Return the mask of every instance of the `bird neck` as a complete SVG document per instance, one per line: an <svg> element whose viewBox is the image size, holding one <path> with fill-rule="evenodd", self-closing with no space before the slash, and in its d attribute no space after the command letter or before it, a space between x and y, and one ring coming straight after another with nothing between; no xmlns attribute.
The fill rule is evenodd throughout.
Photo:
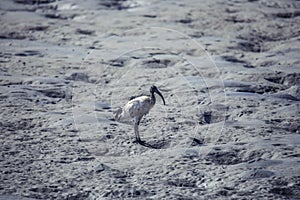
<svg viewBox="0 0 300 200"><path fill-rule="evenodd" d="M151 94L151 104L154 105L156 101L156 98L153 91Z"/></svg>

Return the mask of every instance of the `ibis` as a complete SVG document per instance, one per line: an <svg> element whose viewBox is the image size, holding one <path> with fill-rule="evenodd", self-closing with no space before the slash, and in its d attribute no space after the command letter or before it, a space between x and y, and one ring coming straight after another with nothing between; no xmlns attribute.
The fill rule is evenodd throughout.
<svg viewBox="0 0 300 200"><path fill-rule="evenodd" d="M123 107L118 108L114 113L115 115L115 120L118 121L123 120L121 119L129 118L133 119L134 131L136 139L136 142L140 143L144 143L143 142L140 138L139 131L138 127L142 118L149 113L150 110L152 109L156 102L156 98L154 93L158 94L161 98L163 102L164 106L165 104L165 100L163 96L156 86L155 87L154 85L150 87L150 96L140 96L132 99Z"/></svg>

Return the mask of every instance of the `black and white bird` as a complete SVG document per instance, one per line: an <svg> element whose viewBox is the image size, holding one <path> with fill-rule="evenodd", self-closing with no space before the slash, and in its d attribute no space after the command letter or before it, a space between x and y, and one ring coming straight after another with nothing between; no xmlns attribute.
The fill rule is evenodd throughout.
<svg viewBox="0 0 300 200"><path fill-rule="evenodd" d="M150 110L152 109L156 102L156 98L154 93L157 93L162 99L164 105L165 105L165 101L163 96L156 86L152 85L150 89L150 96L141 96L131 99L124 107L120 108L114 112L116 121L120 121L122 119L129 118L133 119L134 125L134 131L136 138L137 143L142 143L141 139L140 139L138 127L142 118L149 113Z"/></svg>

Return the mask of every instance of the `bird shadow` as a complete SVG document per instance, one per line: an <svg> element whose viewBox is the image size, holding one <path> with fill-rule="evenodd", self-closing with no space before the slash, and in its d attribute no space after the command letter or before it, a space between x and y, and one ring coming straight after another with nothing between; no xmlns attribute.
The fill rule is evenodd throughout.
<svg viewBox="0 0 300 200"><path fill-rule="evenodd" d="M169 145L169 143L163 140L164 141L157 141L154 143L151 142L151 143L143 141L139 141L138 143L143 146L154 149L164 149L168 147Z"/></svg>

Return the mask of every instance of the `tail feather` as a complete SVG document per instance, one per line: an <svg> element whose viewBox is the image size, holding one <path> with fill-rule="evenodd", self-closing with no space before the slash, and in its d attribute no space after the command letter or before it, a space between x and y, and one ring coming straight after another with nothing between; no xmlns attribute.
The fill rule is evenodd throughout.
<svg viewBox="0 0 300 200"><path fill-rule="evenodd" d="M120 121L121 116L122 112L122 108L120 106L118 109L113 112L115 120L118 121Z"/></svg>

